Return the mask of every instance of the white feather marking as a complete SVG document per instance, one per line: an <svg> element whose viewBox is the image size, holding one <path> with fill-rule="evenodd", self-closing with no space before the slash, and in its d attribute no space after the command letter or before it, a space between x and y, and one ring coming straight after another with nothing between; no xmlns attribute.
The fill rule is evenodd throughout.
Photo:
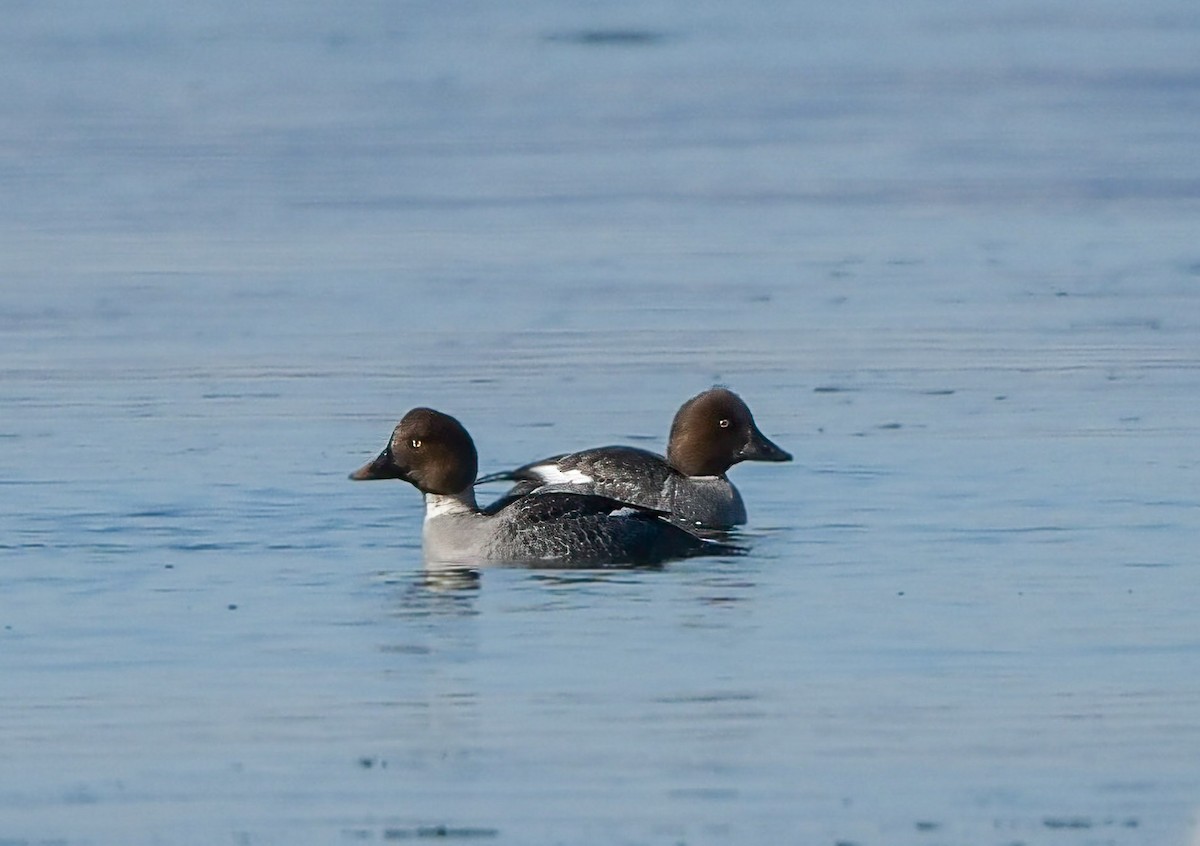
<svg viewBox="0 0 1200 846"><path fill-rule="evenodd" d="M562 470L555 464L546 464L531 468L545 484L579 485L593 482L593 478L579 469Z"/></svg>
<svg viewBox="0 0 1200 846"><path fill-rule="evenodd" d="M471 513L473 509L470 503L464 501L460 496L425 493L425 499L426 507L424 521L428 521L434 518L445 515Z"/></svg>

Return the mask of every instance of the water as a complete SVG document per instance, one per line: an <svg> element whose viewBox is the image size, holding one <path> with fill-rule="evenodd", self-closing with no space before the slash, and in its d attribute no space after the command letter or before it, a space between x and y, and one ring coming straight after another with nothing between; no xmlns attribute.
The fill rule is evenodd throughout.
<svg viewBox="0 0 1200 846"><path fill-rule="evenodd" d="M514 844L1194 844L1200 792L1200 630L1195 579L1200 363L1200 185L1196 11L1190 3L1122 4L619 4L286 4L9 4L0 52L0 352L0 550L0 844L476 842ZM476 436L484 473L562 449L622 441L661 448L677 404L715 381L731 384L796 463L735 468L750 514L747 558L686 560L658 572L565 573L494 569L466 578L421 567L419 497L403 484L349 484L345 474L376 453L405 409L425 403L458 415Z"/></svg>

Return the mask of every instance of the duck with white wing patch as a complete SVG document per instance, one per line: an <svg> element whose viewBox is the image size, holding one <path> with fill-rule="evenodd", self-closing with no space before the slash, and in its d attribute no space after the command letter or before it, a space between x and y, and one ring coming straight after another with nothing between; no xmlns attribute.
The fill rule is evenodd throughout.
<svg viewBox="0 0 1200 846"><path fill-rule="evenodd" d="M579 491L610 497L669 514L671 520L685 526L722 531L747 522L747 513L740 493L725 474L735 464L745 461L791 462L792 456L760 432L746 403L736 393L718 386L687 400L677 412L671 426L666 457L637 447L609 446L553 456L515 469L483 476L478 482L517 481L509 496L519 495L541 484L568 485Z"/></svg>

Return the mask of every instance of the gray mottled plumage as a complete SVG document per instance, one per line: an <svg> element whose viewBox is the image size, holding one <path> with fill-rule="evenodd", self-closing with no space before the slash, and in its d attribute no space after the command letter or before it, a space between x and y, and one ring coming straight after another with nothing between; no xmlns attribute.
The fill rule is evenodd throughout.
<svg viewBox="0 0 1200 846"><path fill-rule="evenodd" d="M472 511L432 518L426 524L425 543L437 558L458 560L480 554L483 559L522 563L566 562L576 566L653 565L670 559L705 554L733 554L741 551L729 545L710 543L663 519L660 515L607 497L542 486L528 495L517 497L492 513Z"/></svg>

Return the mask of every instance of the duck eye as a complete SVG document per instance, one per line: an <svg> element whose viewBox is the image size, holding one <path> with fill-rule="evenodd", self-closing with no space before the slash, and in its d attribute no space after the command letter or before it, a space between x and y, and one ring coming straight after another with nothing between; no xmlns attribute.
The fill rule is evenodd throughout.
<svg viewBox="0 0 1200 846"><path fill-rule="evenodd" d="M422 439L412 438L410 441L411 448L418 449L422 446Z"/></svg>
<svg viewBox="0 0 1200 846"><path fill-rule="evenodd" d="M720 428L728 428L731 424L731 420L727 418L719 419L719 424Z"/></svg>

